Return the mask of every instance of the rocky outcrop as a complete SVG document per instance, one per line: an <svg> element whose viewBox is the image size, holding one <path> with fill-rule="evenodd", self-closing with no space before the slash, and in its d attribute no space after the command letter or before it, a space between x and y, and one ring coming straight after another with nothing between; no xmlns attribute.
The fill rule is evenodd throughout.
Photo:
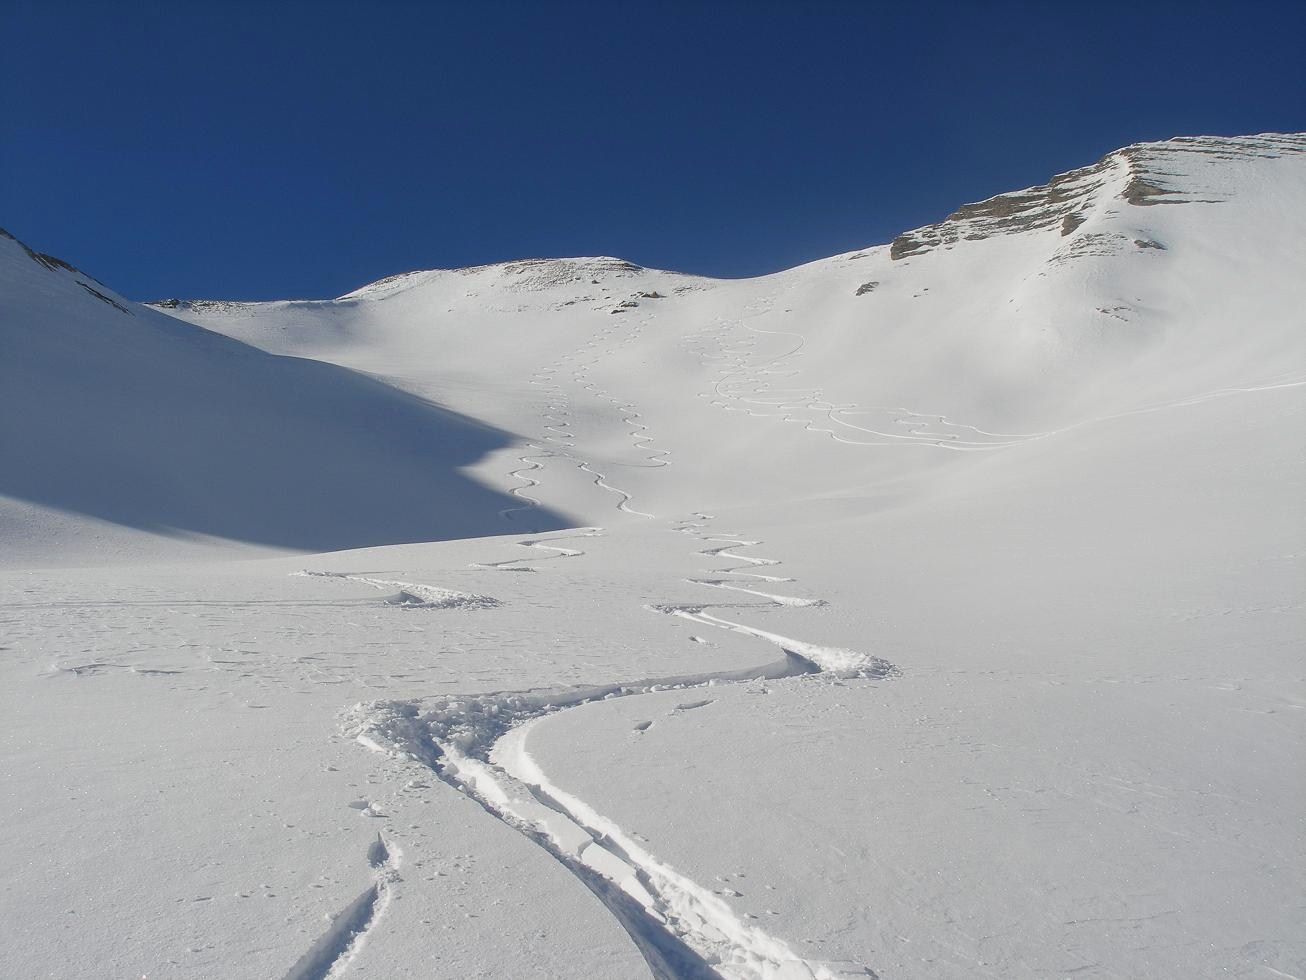
<svg viewBox="0 0 1306 980"><path fill-rule="evenodd" d="M1161 142L1136 144L1111 153L1093 165L1055 176L1044 185L1003 194L959 208L940 222L898 235L890 245L891 259L902 260L962 241L982 240L1001 235L1057 227L1063 237L1075 234L1089 210L1108 196L1134 206L1191 203L1216 203L1228 199L1228 189L1222 186L1209 162L1306 153L1306 134L1267 134L1248 137L1181 137Z"/></svg>

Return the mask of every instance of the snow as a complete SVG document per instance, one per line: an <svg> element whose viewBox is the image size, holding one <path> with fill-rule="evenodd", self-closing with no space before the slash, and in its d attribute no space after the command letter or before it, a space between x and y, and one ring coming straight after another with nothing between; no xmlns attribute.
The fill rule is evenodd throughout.
<svg viewBox="0 0 1306 980"><path fill-rule="evenodd" d="M751 281L713 281L596 256L404 274L326 302L143 304L0 237L0 711L4 712L5 861L0 976L634 977L1306 976L1303 620L1305 288L1306 137L1181 140L1128 148L1061 180L977 205L883 245Z"/></svg>

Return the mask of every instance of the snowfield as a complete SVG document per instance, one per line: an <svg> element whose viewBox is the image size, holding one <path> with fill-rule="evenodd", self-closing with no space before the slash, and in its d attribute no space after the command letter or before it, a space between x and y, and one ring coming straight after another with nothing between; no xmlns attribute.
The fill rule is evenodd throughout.
<svg viewBox="0 0 1306 980"><path fill-rule="evenodd" d="M397 275L331 301L133 303L79 270L0 236L0 699L4 796L0 976L65 978L626 977L815 980L1005 977L1306 978L1306 622L1306 135L1268 135L1142 143L1040 186L983 201L885 244L754 280L717 281L596 256Z"/></svg>

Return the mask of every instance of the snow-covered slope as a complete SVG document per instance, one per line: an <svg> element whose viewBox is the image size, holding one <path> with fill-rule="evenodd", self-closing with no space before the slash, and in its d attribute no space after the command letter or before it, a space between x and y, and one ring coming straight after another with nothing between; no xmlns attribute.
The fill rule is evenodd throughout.
<svg viewBox="0 0 1306 980"><path fill-rule="evenodd" d="M13 799L0 966L4 975L286 976L1036 977L1303 976L1305 686L1301 670L1306 523L1305 136L1182 139L1126 148L1044 185L970 205L886 244L750 281L717 281L591 257L397 275L330 301L130 303L76 271L0 240L1 365L0 541L6 549L3 690ZM219 539L333 553L235 561ZM167 566L160 529L210 536ZM32 570L56 557L101 568Z"/></svg>
<svg viewBox="0 0 1306 980"><path fill-rule="evenodd" d="M1200 397L1219 389L1275 384L1302 363L1304 337L1285 295L1304 256L1301 237L1282 209L1302 193L1302 139L1261 136L1244 140L1193 140L1128 148L1050 185L963 208L943 223L898 237L893 245L833 258L755 281L719 282L640 269L609 259L520 263L395 277L329 303L193 304L172 312L270 351L317 357L363 370L529 437L586 450L593 468L614 467L656 514L713 502L715 488L727 486L731 503L829 492L923 465L921 447L984 451L1040 437L1097 419ZM567 483L553 502L602 521L613 498ZM670 448L674 468L639 467L656 448ZM558 477L583 452L553 457L551 476ZM484 479L502 485L504 460L484 468ZM904 455L841 448L907 449ZM538 424L556 415L561 434ZM786 423L759 425L759 415Z"/></svg>
<svg viewBox="0 0 1306 980"><path fill-rule="evenodd" d="M124 547L142 551L174 550L159 535L209 536L273 547L319 550L490 533L499 529L498 511L510 503L502 494L462 477L459 468L512 441L511 435L335 366L299 358L277 357L130 302L63 262L35 253L8 235L0 239L0 475L0 493L9 498L0 514L0 533L10 557L73 559ZM113 531L113 525L151 532L148 539Z"/></svg>

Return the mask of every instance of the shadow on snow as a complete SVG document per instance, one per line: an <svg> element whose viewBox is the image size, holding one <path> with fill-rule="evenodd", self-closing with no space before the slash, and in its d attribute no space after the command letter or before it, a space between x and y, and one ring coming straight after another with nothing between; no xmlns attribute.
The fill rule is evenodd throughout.
<svg viewBox="0 0 1306 980"><path fill-rule="evenodd" d="M346 369L312 360L278 356L138 306L130 316L89 298L34 304L0 318L0 494L153 532L192 532L265 545L319 551L500 534L510 528L498 511L522 502L475 482L459 470L514 441L511 435ZM530 515L530 531L556 529L575 523L541 508Z"/></svg>

